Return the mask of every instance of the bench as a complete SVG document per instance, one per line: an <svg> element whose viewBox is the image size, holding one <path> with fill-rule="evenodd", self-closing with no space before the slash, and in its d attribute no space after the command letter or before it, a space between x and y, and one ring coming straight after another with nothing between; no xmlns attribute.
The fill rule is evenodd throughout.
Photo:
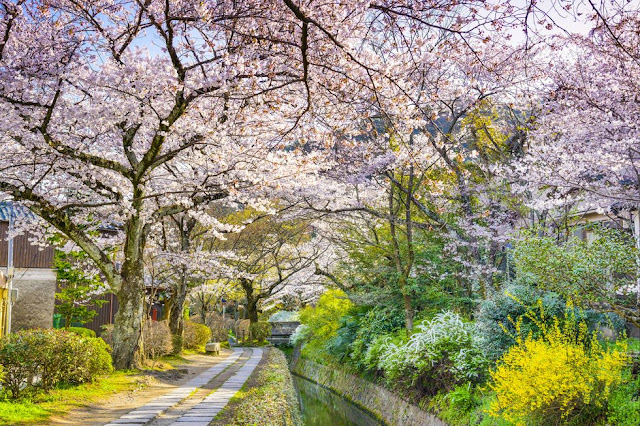
<svg viewBox="0 0 640 426"><path fill-rule="evenodd" d="M206 343L205 348L205 352L210 353L212 353L219 356L221 347L219 342L209 342L211 343Z"/></svg>

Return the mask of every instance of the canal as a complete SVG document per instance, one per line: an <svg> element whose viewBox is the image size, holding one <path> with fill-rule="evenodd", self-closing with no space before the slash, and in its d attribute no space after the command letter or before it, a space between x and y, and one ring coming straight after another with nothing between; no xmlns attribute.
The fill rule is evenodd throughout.
<svg viewBox="0 0 640 426"><path fill-rule="evenodd" d="M345 399L325 388L301 377L293 375L293 380L301 410L304 426L379 426L383 424L368 413L362 410Z"/></svg>

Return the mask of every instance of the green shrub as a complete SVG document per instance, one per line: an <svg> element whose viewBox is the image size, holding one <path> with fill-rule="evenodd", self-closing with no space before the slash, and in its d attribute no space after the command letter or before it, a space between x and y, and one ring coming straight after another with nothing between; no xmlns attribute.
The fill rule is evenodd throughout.
<svg viewBox="0 0 640 426"><path fill-rule="evenodd" d="M523 317L522 330L524 334L531 333L536 337L539 333L538 327L525 316L531 306L535 305L540 300L545 311L552 317L560 316L565 311L564 302L557 294L549 292L543 292L530 285L517 283L505 287L501 293L495 295L492 299L482 302L480 309L476 317L476 327L480 343L486 357L494 361L500 358L515 342L511 336L516 332L513 320Z"/></svg>
<svg viewBox="0 0 640 426"><path fill-rule="evenodd" d="M415 386L425 392L433 395L442 389L449 389L458 384L469 382L483 382L488 363L474 340L473 324L465 323L459 315L451 312L442 312L430 320L416 326L416 330L407 340L397 343L390 341L379 345L378 368L384 372L387 379L391 384L406 380L410 386Z"/></svg>
<svg viewBox="0 0 640 426"><path fill-rule="evenodd" d="M486 397L479 388L475 387L469 383L456 387L448 393L441 393L431 400L429 404L432 410L436 412L439 418L451 425L467 425L479 423L477 417L482 416L482 407L486 402Z"/></svg>
<svg viewBox="0 0 640 426"><path fill-rule="evenodd" d="M146 320L143 332L144 351L147 358L155 359L161 356L169 354L173 350L172 336L167 321L160 321Z"/></svg>
<svg viewBox="0 0 640 426"><path fill-rule="evenodd" d="M296 329L290 337L289 340L290 344L295 347L296 346L301 345L307 341L311 332L310 328L307 325L301 324Z"/></svg>
<svg viewBox="0 0 640 426"><path fill-rule="evenodd" d="M250 325L250 329L249 332L252 340L255 341L261 342L271 335L271 325L267 322L258 322Z"/></svg>
<svg viewBox="0 0 640 426"><path fill-rule="evenodd" d="M36 349L38 341L34 333L20 332L4 336L0 342L0 365L2 365L4 370L4 375L2 379L2 387L10 392L14 398L18 398L21 394L23 382L29 390L40 371L40 359L41 351Z"/></svg>
<svg viewBox="0 0 640 426"><path fill-rule="evenodd" d="M184 328L184 347L188 349L199 349L205 346L205 344L211 340L212 334L211 329L203 324L197 323L190 321L185 321Z"/></svg>
<svg viewBox="0 0 640 426"><path fill-rule="evenodd" d="M369 345L361 363L365 369L372 371L382 371L382 367L380 365L381 360L387 353L389 347L393 346L395 347L404 345L408 339L405 331L400 331L395 333L382 335L375 337Z"/></svg>
<svg viewBox="0 0 640 426"><path fill-rule="evenodd" d="M623 426L633 426L637 425L640 418L640 374L632 375L633 368L627 370L624 375L624 383L612 392L608 402L608 412L607 419L609 424ZM640 371L640 362L636 360L636 371Z"/></svg>
<svg viewBox="0 0 640 426"><path fill-rule="evenodd" d="M547 319L562 318L566 310L566 302L556 293L541 290L531 285L523 283L513 283L503 289L502 293L497 294L491 299L483 302L476 317L476 330L480 344L486 357L493 361L499 359L515 342L512 336L516 333L514 321L522 317L521 330L525 335L530 333L535 337L539 337L541 333L540 328L526 316L527 312L541 303ZM620 333L624 328L624 323L617 315L609 313L600 313L593 310L586 310L574 309L577 320L585 323L590 331L594 331L599 327L609 327Z"/></svg>
<svg viewBox="0 0 640 426"><path fill-rule="evenodd" d="M111 347L113 346L113 328L114 328L113 324L102 325L102 331L100 334L100 338L102 338L105 343Z"/></svg>
<svg viewBox="0 0 640 426"><path fill-rule="evenodd" d="M339 361L343 361L351 353L351 346L356 338L360 323L358 315L354 314L348 314L339 319L339 327L331 338L326 341L325 348L327 353L334 357Z"/></svg>
<svg viewBox="0 0 640 426"><path fill-rule="evenodd" d="M0 343L0 363L3 367L5 373L1 380L2 386L10 391L13 397L17 399L24 390L30 391L37 387L47 390L62 382L71 383L79 383L93 381L97 375L112 371L111 358L108 351L108 347L102 340L88 337L84 337L61 330L24 330L3 337Z"/></svg>
<svg viewBox="0 0 640 426"><path fill-rule="evenodd" d="M360 368L366 368L365 359L369 346L374 339L379 336L403 329L404 325L404 314L401 310L385 308L379 309L375 308L368 311L360 320L358 330L350 348L351 351L350 356L356 366Z"/></svg>
<svg viewBox="0 0 640 426"><path fill-rule="evenodd" d="M96 338L96 332L92 330L87 328L81 327L69 327L69 328L65 330L76 334L77 334L81 336L86 337Z"/></svg>

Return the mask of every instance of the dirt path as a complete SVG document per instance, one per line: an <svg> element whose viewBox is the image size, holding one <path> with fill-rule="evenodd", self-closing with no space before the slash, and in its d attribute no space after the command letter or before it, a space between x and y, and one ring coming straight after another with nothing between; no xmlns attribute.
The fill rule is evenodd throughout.
<svg viewBox="0 0 640 426"><path fill-rule="evenodd" d="M205 355L188 355L184 356L190 363L177 366L174 370L170 370L163 372L154 372L140 375L141 385L146 385L137 390L115 394L111 397L102 401L80 408L75 409L63 416L53 416L46 425L103 425L118 418L132 410L145 404L177 388L205 371L215 363L228 357L232 352L224 349L219 356Z"/></svg>

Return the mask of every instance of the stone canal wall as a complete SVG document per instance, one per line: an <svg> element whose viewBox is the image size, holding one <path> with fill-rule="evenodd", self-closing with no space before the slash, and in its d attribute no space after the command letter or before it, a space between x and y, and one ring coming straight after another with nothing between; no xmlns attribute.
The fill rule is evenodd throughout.
<svg viewBox="0 0 640 426"><path fill-rule="evenodd" d="M360 407L371 413L388 425L399 426L443 426L447 424L434 415L423 411L416 406L405 401L397 395L382 387L357 376L345 372L335 367L327 367L302 358L295 355L290 368L293 373L308 379L335 392Z"/></svg>

